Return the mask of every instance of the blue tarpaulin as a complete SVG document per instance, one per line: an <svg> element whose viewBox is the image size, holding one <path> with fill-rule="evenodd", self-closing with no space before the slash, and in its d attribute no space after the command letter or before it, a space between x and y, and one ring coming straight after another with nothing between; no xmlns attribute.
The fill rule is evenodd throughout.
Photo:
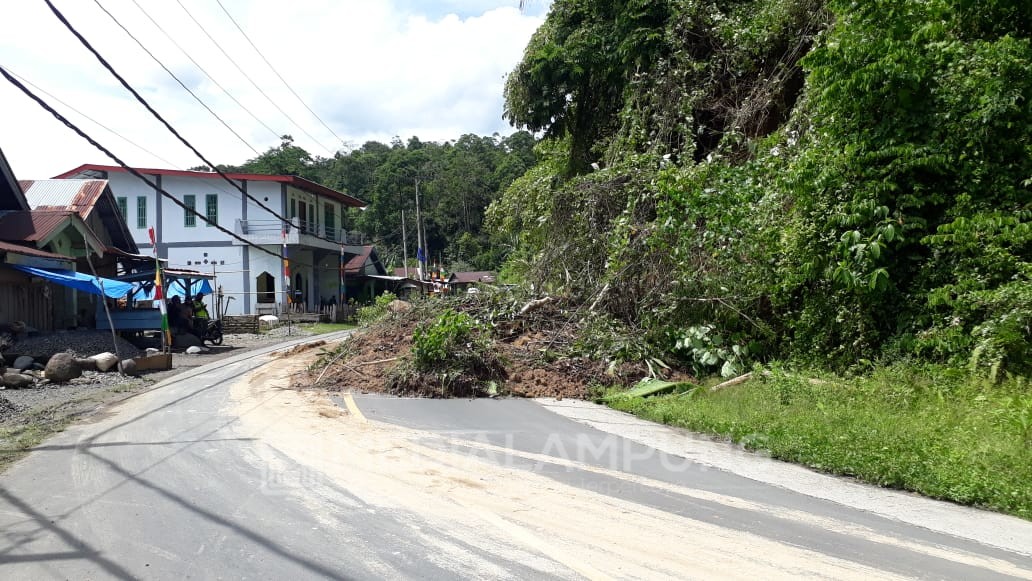
<svg viewBox="0 0 1032 581"><path fill-rule="evenodd" d="M92 294L102 295L112 298L122 298L132 291L134 285L125 282L93 276L69 270L57 269L46 269L20 265L9 265L33 276L39 277L61 285Z"/></svg>
<svg viewBox="0 0 1032 581"><path fill-rule="evenodd" d="M210 282L202 279L192 281L190 291L191 298L200 293L207 295L212 294L212 288ZM186 298L184 294L184 282L177 279L170 282L165 294L166 298L171 298L177 296L181 298ZM137 289L134 293L134 300L153 300L153 283L141 285L137 283Z"/></svg>

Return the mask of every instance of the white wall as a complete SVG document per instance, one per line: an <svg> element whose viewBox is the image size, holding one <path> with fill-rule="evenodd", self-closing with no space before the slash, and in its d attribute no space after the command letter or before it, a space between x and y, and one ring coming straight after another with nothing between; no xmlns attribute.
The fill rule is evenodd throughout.
<svg viewBox="0 0 1032 581"><path fill-rule="evenodd" d="M228 314L255 313L257 303L257 277L264 271L274 276L277 304L283 300L282 261L254 247L247 250L248 264L244 264L244 247L231 236L207 225L198 216L193 227L185 225L184 210L131 174L112 171L108 177L114 197L127 197L127 223L142 252L149 253L150 243L147 228L137 228L137 196L147 196L147 225L154 225L157 219L157 205L160 201L162 224L158 225L159 246L172 267L210 272L213 264L225 295L235 297L229 304ZM160 186L181 202L185 195L194 194L198 213L206 213L206 195L218 195L218 224L231 231L236 231L238 220L261 221L278 220L274 215L243 195L216 174L195 176L161 176ZM290 217L290 200L305 202L310 209L307 218L311 223L325 226L325 204L332 204L335 228L341 228L344 210L339 203L277 182L246 181L246 192L277 213ZM312 251L293 247L288 251L291 262L291 284L299 273L303 276L307 305L317 307L321 298L336 296L338 283L336 271L324 270L319 271L320 283L316 289L314 269L300 264L312 265ZM324 266L336 267L336 258L324 259ZM265 246L278 254L282 250L279 245ZM147 176L157 183L158 176Z"/></svg>

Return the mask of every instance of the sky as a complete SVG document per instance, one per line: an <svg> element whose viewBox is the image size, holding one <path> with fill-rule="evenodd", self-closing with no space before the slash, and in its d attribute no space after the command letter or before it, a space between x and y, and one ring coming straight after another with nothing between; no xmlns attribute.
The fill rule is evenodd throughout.
<svg viewBox="0 0 1032 581"><path fill-rule="evenodd" d="M213 163L239 164L280 143L279 135L288 134L311 154L326 157L373 140L385 142L417 136L424 141L450 141L464 134L508 134L515 130L502 119L504 82L549 8L550 0L504 0L221 0L221 4L301 99L294 96L235 27L217 0L51 0L67 19L162 116ZM51 12L43 0L21 0L4 6L5 33L0 36L0 65L27 82L28 87L131 166L182 169L205 164L141 106ZM19 179L46 179L86 163L113 163L0 76L0 146ZM106 9L229 126L239 138L189 94L100 8ZM204 31L240 66L234 65Z"/></svg>

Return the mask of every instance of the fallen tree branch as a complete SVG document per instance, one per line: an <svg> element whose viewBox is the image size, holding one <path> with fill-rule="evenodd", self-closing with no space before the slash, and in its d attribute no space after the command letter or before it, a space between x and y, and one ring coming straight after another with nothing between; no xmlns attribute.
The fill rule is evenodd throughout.
<svg viewBox="0 0 1032 581"><path fill-rule="evenodd" d="M744 383L752 379L753 373L749 372L732 379L725 381L709 388L709 392L714 392L725 388L730 387Z"/></svg>
<svg viewBox="0 0 1032 581"><path fill-rule="evenodd" d="M394 357L390 358L360 363L348 367L353 369L353 368L384 363L395 361L401 357Z"/></svg>
<svg viewBox="0 0 1032 581"><path fill-rule="evenodd" d="M521 309L518 314L521 316L541 307L546 304L552 301L554 299L549 296L539 299L535 299L530 301L524 305Z"/></svg>

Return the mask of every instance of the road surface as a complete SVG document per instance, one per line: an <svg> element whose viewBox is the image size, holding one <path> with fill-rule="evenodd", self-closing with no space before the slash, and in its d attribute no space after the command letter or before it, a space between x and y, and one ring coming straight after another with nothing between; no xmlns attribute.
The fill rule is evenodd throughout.
<svg viewBox="0 0 1032 581"><path fill-rule="evenodd" d="M237 356L178 376L98 417L49 439L0 477L0 579L438 579L797 578L1032 579L1032 523L826 477L582 402L513 400L418 400L292 390L289 383L307 356L269 357L270 348Z"/></svg>

